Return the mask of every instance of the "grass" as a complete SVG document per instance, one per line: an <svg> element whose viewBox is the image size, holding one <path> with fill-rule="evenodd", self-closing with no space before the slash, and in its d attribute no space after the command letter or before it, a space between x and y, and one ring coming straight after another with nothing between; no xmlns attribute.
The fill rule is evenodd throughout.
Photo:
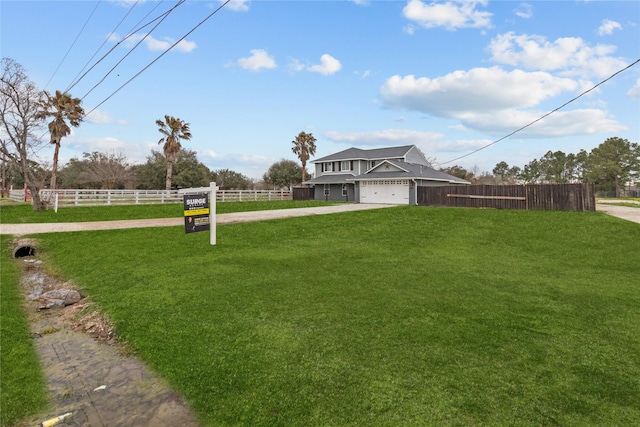
<svg viewBox="0 0 640 427"><path fill-rule="evenodd" d="M207 233L185 234L181 227L39 235L48 264L83 288L114 322L119 333L132 350L187 398L205 426L247 425L261 426L534 425L640 425L640 267L636 256L640 251L640 226L598 213L421 208L408 206L387 209L219 226L217 246L209 246Z"/></svg>
<svg viewBox="0 0 640 427"><path fill-rule="evenodd" d="M105 207L101 206L93 207L72 207L60 208L57 213L52 210L35 211L30 204L19 204L0 205L0 223L8 224L73 222L96 221L182 217L183 213L183 204L132 205L115 206ZM295 208L319 206L336 204L336 202L283 200L282 201L246 202L226 202L216 203L216 213L224 213Z"/></svg>
<svg viewBox="0 0 640 427"><path fill-rule="evenodd" d="M11 425L30 414L36 413L45 408L48 403L46 393L46 383L41 373L39 360L31 338L31 333L22 307L22 298L19 291L19 279L20 273L18 267L11 257L10 237L0 235L0 246L2 250L0 257L0 374L0 425L5 426Z"/></svg>

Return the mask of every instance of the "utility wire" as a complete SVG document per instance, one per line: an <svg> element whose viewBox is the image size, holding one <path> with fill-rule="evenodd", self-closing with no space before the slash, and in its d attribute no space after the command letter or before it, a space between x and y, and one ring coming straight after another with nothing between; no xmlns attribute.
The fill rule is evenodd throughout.
<svg viewBox="0 0 640 427"><path fill-rule="evenodd" d="M56 74L61 66L64 62L77 41L91 19L101 1L99 0L90 15L85 22L85 23L66 53L51 77L45 85L44 90L48 85Z"/></svg>
<svg viewBox="0 0 640 427"><path fill-rule="evenodd" d="M134 28L138 25L152 13L163 2L161 0L142 18L136 23L133 30L132 30L124 37L119 41L105 54L95 63L79 78L78 77L87 66L89 63L109 40L107 37L91 58L74 79L72 83L66 90L66 92L70 91L76 85L94 68L110 54L123 42L136 33L157 20L169 12L170 11L164 13L158 17L138 28ZM139 2L139 0L136 0L136 3L129 10L120 22L109 35L114 34L124 20Z"/></svg>
<svg viewBox="0 0 640 427"><path fill-rule="evenodd" d="M65 91L67 93L83 78L77 79L80 75L87 67L106 43L108 40L108 36L94 53L91 57L85 64L83 67L74 78L70 84ZM122 23L135 7L138 4L139 0L136 0L133 6L129 7L126 13L120 21L116 26L109 34L113 34L119 28ZM94 66L101 61L99 60ZM94 67L90 67L92 68L86 72L88 72ZM83 77L87 74L85 73Z"/></svg>
<svg viewBox="0 0 640 427"><path fill-rule="evenodd" d="M231 0L227 0L222 4L204 19L183 36L172 45L164 51L157 57L151 62L122 85L101 102L92 109L87 113L86 112L85 117L94 111L112 97L123 88L145 71L167 53L174 47L188 36L205 22L227 5Z"/></svg>
<svg viewBox="0 0 640 427"><path fill-rule="evenodd" d="M144 35L114 66L104 75L98 83L97 83L83 96L81 97L82 101L113 72L115 68L123 62L145 39L151 35L151 34L169 15L172 12L178 7L183 4L187 0L180 0L168 11L167 11L151 30ZM128 37L134 34L133 33L126 36ZM168 48L171 49L175 44Z"/></svg>
<svg viewBox="0 0 640 427"><path fill-rule="evenodd" d="M469 156L487 148L503 140L508 138L540 121L575 101L610 80L617 75L636 65L640 62L640 58L632 63L616 72L604 80L570 100L553 110L547 113L533 121L502 137L488 144L459 157L443 162L437 164L434 166L439 166L456 161Z"/></svg>

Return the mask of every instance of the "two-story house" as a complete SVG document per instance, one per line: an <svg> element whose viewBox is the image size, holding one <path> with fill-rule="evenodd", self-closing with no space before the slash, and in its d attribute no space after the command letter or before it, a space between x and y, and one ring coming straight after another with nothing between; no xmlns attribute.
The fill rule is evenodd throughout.
<svg viewBox="0 0 640 427"><path fill-rule="evenodd" d="M314 160L315 168L315 177L306 183L314 186L314 200L349 201L365 203L398 204L416 204L416 188L423 186L464 185L470 182L431 168L422 152L414 145L363 150L358 148L352 148Z"/></svg>

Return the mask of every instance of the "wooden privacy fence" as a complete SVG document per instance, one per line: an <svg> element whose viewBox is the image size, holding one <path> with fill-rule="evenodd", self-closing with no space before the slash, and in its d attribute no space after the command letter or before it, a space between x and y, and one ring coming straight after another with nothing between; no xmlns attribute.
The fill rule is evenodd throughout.
<svg viewBox="0 0 640 427"><path fill-rule="evenodd" d="M293 190L293 200L314 200L314 188L312 187L294 187Z"/></svg>
<svg viewBox="0 0 640 427"><path fill-rule="evenodd" d="M595 211L595 189L593 184L579 184L544 184L522 185L466 185L435 187L417 187L417 204L425 206L438 206L484 208L507 209L550 210L585 211Z"/></svg>

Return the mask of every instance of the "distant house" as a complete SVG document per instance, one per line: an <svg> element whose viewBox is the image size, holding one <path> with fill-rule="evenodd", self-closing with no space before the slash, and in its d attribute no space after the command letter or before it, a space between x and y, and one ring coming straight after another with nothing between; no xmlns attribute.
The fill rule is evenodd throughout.
<svg viewBox="0 0 640 427"><path fill-rule="evenodd" d="M352 148L314 160L315 168L315 177L306 183L314 186L314 200L349 201L365 203L396 204L416 204L416 188L424 186L463 185L470 184L467 181L434 169L429 164L422 152L414 145L373 149L368 150Z"/></svg>

